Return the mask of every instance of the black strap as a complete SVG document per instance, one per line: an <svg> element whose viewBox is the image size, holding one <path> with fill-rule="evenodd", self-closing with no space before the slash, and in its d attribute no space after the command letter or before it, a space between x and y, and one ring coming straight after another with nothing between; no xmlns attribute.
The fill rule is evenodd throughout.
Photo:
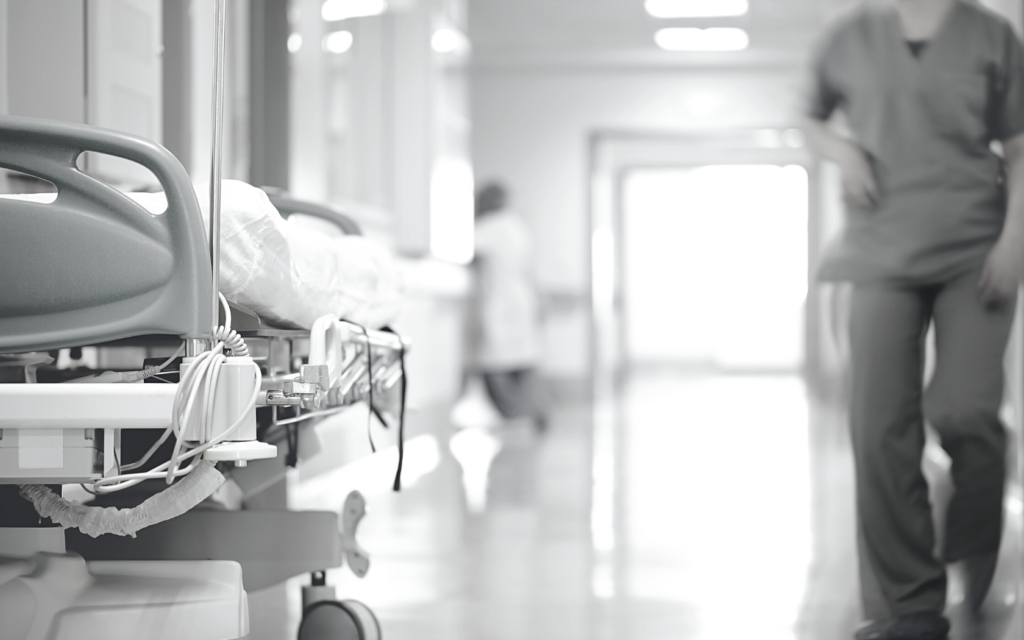
<svg viewBox="0 0 1024 640"><path fill-rule="evenodd" d="M362 333L366 340L366 350L367 372L366 377L368 385L368 403L367 426L367 436L372 453L376 453L377 449L372 434L372 420L375 410L373 396L372 361L372 357L369 334L367 328L351 321L346 321L358 328Z"/></svg>
<svg viewBox="0 0 1024 640"><path fill-rule="evenodd" d="M288 468L296 468L298 461L299 439L299 422L291 425L285 425L285 429L286 441L288 446L288 450L285 461Z"/></svg>
<svg viewBox="0 0 1024 640"><path fill-rule="evenodd" d="M406 398L407 384L405 360L405 346L399 334L389 327L385 327L381 330L391 333L399 338L400 345L400 349L401 391L398 444L399 455L396 473L393 486L395 492L401 491L401 477L404 461L405 428Z"/></svg>

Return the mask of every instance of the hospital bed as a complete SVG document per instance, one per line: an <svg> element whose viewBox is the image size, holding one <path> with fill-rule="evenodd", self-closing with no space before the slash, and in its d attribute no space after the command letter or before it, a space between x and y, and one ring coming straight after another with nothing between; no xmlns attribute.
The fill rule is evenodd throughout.
<svg viewBox="0 0 1024 640"><path fill-rule="evenodd" d="M0 199L0 383L0 461L0 638L238 638L248 634L246 590L259 589L307 572L314 577L302 595L305 608L300 638L380 638L380 629L370 609L354 601L338 601L324 579L325 570L346 564L359 576L365 575L370 561L354 537L366 503L358 492L348 495L339 513L226 508L210 502L224 475L253 494L280 482L286 468L301 463L303 434L319 419L361 403L377 409L378 418L401 432L404 409L404 357L410 343L398 335L323 316L309 328L273 326L245 306L222 299L214 329L214 276L199 203L184 169L165 149L144 140L96 128L24 118L0 117L0 166L49 181L58 188L55 202ZM76 160L89 150L136 161L154 173L166 196L166 211L155 216L131 198L76 169ZM358 232L357 226L337 211L271 194L283 217L297 212L333 221L345 234ZM102 366L58 367L53 354L89 347ZM60 486L78 484L97 494L88 513L60 498Z"/></svg>

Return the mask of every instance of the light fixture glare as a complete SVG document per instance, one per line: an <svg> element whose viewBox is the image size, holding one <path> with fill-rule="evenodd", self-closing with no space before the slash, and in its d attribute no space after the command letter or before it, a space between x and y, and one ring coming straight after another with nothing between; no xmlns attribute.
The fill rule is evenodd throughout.
<svg viewBox="0 0 1024 640"><path fill-rule="evenodd" d="M289 52L293 54L297 53L301 49L303 42L303 38L301 34L297 33L291 33L287 40L287 47Z"/></svg>
<svg viewBox="0 0 1024 640"><path fill-rule="evenodd" d="M646 0L645 8L650 15L657 18L692 18L731 17L744 15L749 12L749 0Z"/></svg>
<svg viewBox="0 0 1024 640"><path fill-rule="evenodd" d="M384 13L387 9L387 4L385 0L325 0L322 6L321 15L325 21L339 21L353 18L375 16Z"/></svg>
<svg viewBox="0 0 1024 640"><path fill-rule="evenodd" d="M324 50L330 53L337 54L342 54L350 50L354 41L354 37L351 32L342 30L333 32L324 37L323 44Z"/></svg>
<svg viewBox="0 0 1024 640"><path fill-rule="evenodd" d="M434 51L441 53L449 53L465 51L469 48L469 42L465 35L455 29L447 28L441 28L435 31L431 39L431 45Z"/></svg>
<svg viewBox="0 0 1024 640"><path fill-rule="evenodd" d="M749 36L745 30L736 28L710 28L706 29L692 28L664 28L655 33L655 42L662 48L669 51L701 51L714 52L737 51L747 49L749 45Z"/></svg>

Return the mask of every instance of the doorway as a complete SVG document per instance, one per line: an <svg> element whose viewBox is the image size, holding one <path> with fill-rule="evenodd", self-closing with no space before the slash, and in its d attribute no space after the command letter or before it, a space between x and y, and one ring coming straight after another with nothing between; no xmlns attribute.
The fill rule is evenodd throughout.
<svg viewBox="0 0 1024 640"><path fill-rule="evenodd" d="M733 165L715 165L629 170L623 177L620 227L622 259L621 352L629 368L670 367L719 372L799 372L804 360L804 309L807 293L808 251L808 173L802 166L765 164Z"/></svg>

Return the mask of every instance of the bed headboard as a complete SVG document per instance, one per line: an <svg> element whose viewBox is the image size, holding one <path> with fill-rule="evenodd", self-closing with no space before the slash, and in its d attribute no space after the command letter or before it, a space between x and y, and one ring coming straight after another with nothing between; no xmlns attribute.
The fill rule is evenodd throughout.
<svg viewBox="0 0 1024 640"><path fill-rule="evenodd" d="M176 335L185 338L206 338L211 334L211 266L199 205L188 175L173 155L161 146L130 135L85 125L0 115L0 166L52 182L58 189L56 200L49 204L0 198L0 352L22 352L91 344L148 334ZM76 169L77 157L87 150L135 161L152 171L165 191L169 205L165 214L153 215L108 185Z"/></svg>

